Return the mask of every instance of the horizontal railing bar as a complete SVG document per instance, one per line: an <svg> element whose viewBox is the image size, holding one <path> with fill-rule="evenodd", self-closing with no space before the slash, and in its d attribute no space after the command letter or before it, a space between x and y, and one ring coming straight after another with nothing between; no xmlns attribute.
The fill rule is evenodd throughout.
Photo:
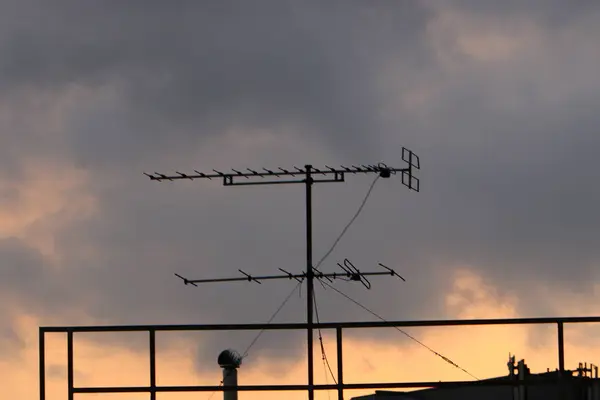
<svg viewBox="0 0 600 400"><path fill-rule="evenodd" d="M542 378L523 380L514 379L469 381L448 381L444 382L436 381L366 383L345 383L341 385L345 390L368 389L422 388L447 388L465 386L532 386L557 384L562 381L558 378ZM304 391L309 389L309 385L300 384L298 385L241 385L233 387L215 386L157 386L153 388L149 386L129 387L82 387L74 388L74 393L140 393L153 391L158 392L202 392L225 391ZM315 390L336 390L341 386L337 384L319 384L311 386ZM591 378L571 378L571 381L581 383L592 382Z"/></svg>
<svg viewBox="0 0 600 400"><path fill-rule="evenodd" d="M554 317L532 318L486 319L438 320L390 321L342 322L329 322L313 324L314 329L329 329L342 328L346 329L369 328L400 327L462 326L501 325L510 325L570 323L600 323L600 316L589 316L587 317ZM306 323L286 323L272 324L260 323L258 324L202 324L164 325L133 325L111 326L50 326L40 327L40 331L49 333L70 332L94 332L171 331L213 331L236 330L301 330L309 328Z"/></svg>

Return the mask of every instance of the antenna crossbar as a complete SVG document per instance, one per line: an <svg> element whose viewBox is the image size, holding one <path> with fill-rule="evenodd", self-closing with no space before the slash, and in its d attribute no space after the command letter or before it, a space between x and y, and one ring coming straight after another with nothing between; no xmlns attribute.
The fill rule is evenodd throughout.
<svg viewBox="0 0 600 400"><path fill-rule="evenodd" d="M292 170L279 167L275 170L263 168L260 171L248 168L244 171L233 169L229 172L223 172L213 169L212 172L206 173L195 170L191 173L185 173L177 171L173 174L153 173L143 173L152 180L160 182L165 181L208 179L222 179L223 186L246 185L289 184L306 183L307 174L311 175L311 183L321 183L344 182L346 174L362 174L377 173L384 178L388 178L392 175L400 173L402 177L402 183L413 191L419 191L419 179L413 175L413 169L420 169L419 158L411 151L404 148L402 158L409 166L402 168L392 168L383 163L369 165L361 164L360 166L354 165L334 168L327 165L323 168L315 168L308 165L303 168L294 166ZM253 180L260 177L260 180ZM314 177L315 175L323 178ZM297 179L288 179L298 177Z"/></svg>
<svg viewBox="0 0 600 400"><path fill-rule="evenodd" d="M248 168L248 172L243 172L233 169L232 172L222 172L214 170L214 173L203 173L195 170L193 174L184 173L176 171L174 175L167 175L156 172L152 174L145 173L152 180L162 181L163 180L208 179L228 177L249 179L259 177L259 178L272 177L292 177L301 176L305 173L305 169L298 168L298 171L290 171L279 167L280 171L274 171L263 168L264 172L259 172ZM338 170L327 166L325 170L312 167L311 171L316 174L323 175L323 176L350 173L354 174L361 173L370 173L386 171L395 172L401 172L409 168L390 168L384 165L372 165L374 166L351 167L353 168L341 166Z"/></svg>
<svg viewBox="0 0 600 400"><path fill-rule="evenodd" d="M188 279L176 273L174 275L181 279L185 285L194 285L206 283L252 282L261 284L261 281L285 279L290 280L302 281L307 278L306 272L298 273L291 273L280 268L284 274L280 275L252 275L240 270L238 271L245 276L226 278L202 279ZM355 269L351 269L347 267L351 263L346 258L345 263L346 267L342 267L339 263L337 264L342 268L343 272L323 273L313 268L313 277L320 280L325 279L330 281L338 279L344 279L342 280L364 282L367 276L395 276L404 281L406 280L393 270L379 263L380 266L384 267L387 271L370 271L366 272Z"/></svg>

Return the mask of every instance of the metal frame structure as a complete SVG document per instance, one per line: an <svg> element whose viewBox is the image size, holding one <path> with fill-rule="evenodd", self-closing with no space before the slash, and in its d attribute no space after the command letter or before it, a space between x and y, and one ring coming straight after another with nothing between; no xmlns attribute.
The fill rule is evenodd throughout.
<svg viewBox="0 0 600 400"><path fill-rule="evenodd" d="M410 150L402 147L402 159L406 164L406 168L393 168L381 163L376 165L344 166L337 168L326 166L320 169L307 165L302 168L295 167L286 169L280 167L276 170L263 168L259 171L247 168L245 172L233 169L227 173L214 170L210 173L204 173L199 171L189 174L176 171L174 175L168 175L156 172L152 174L145 173L153 182L206 179L222 179L224 186L270 185L277 184L303 184L305 188L306 228L306 271L302 274L294 274L281 269L284 275L260 277L264 279L307 279L307 301L306 305L307 313L308 377L308 400L314 400L314 393L312 386L314 381L313 336L315 327L313 319L314 279L336 279L340 274L324 274L313 265L312 212L312 192L314 184L344 182L347 175L366 174L377 174L383 178L389 178L398 173L402 176L402 184L417 193L420 189L420 180L413 175L413 170L420 169L419 157ZM349 279L359 281L369 289L371 285L365 276L370 275L397 275L394 271L384 266L389 272L362 272L349 265L341 266ZM242 278L224 278L196 280L191 280L175 274L187 284L196 285L197 283L226 282L245 280L260 283L260 280L240 270L246 276Z"/></svg>
<svg viewBox="0 0 600 400"><path fill-rule="evenodd" d="M335 322L312 324L313 329L336 330L337 366L337 384L259 385L242 385L232 388L217 386L157 386L156 381L156 332L271 330L304 330L310 328L308 323L260 324L181 325L152 325L104 326L39 327L39 378L40 400L46 400L46 380L45 339L47 333L67 333L67 370L68 400L74 400L75 394L92 393L149 393L151 400L156 400L156 394L166 392L206 392L232 390L245 391L301 391L320 390L338 390L338 400L344 400L344 390L366 389L422 388L431 387L442 388L469 385L497 386L501 385L518 386L553 384L560 384L560 379L552 381L529 380L521 381L473 381L362 383L344 383L343 366L343 331L350 329L395 327L485 326L496 325L525 325L556 324L558 340L558 369L562 374L565 370L564 345L564 324L600 323L600 316L586 317L487 319L455 320L438 320L370 322ZM75 386L74 377L74 333L91 333L93 332L148 332L150 360L149 370L150 382L149 386L124 387L85 387Z"/></svg>

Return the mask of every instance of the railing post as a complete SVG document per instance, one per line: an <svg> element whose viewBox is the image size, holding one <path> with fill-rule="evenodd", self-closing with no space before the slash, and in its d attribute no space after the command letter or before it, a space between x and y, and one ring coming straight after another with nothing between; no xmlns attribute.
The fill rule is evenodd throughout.
<svg viewBox="0 0 600 400"><path fill-rule="evenodd" d="M156 337L155 339L156 333L154 329L149 329L149 345L150 359L149 357L150 363L150 400L156 400Z"/></svg>
<svg viewBox="0 0 600 400"><path fill-rule="evenodd" d="M564 354L564 329L563 322L559 321L557 323L558 349L559 367L559 376L558 380L559 388L559 397L561 400L565 399L566 395L564 371L565 371Z"/></svg>
<svg viewBox="0 0 600 400"><path fill-rule="evenodd" d="M557 322L558 334L558 351L559 365L559 369L561 376L564 372L564 335L563 322L558 321L560 322Z"/></svg>
<svg viewBox="0 0 600 400"><path fill-rule="evenodd" d="M68 400L74 400L74 365L73 367L74 362L73 335L73 331L67 331L67 370L68 392Z"/></svg>
<svg viewBox="0 0 600 400"><path fill-rule="evenodd" d="M45 379L46 375L45 366L45 332L42 327L39 330L39 382L40 400L45 400L46 396L45 395Z"/></svg>
<svg viewBox="0 0 600 400"><path fill-rule="evenodd" d="M344 400L343 387L343 350L342 331L342 327L336 327L336 334L337 356L337 361L338 383L338 400Z"/></svg>

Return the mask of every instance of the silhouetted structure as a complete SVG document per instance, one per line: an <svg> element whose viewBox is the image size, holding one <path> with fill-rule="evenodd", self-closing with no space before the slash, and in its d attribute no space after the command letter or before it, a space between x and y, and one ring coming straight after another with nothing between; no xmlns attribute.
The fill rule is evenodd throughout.
<svg viewBox="0 0 600 400"><path fill-rule="evenodd" d="M493 378L451 387L432 388L408 392L386 391L377 391L373 394L354 398L351 400L377 400L381 399L416 400L600 400L600 381L598 377L598 367L580 363L578 368L574 371L566 370L561 374L559 370L536 374L531 373L524 360L520 360L516 365L514 356L510 356L508 364L509 372L507 376ZM505 384L515 382L522 382L526 381L533 384L511 386Z"/></svg>

